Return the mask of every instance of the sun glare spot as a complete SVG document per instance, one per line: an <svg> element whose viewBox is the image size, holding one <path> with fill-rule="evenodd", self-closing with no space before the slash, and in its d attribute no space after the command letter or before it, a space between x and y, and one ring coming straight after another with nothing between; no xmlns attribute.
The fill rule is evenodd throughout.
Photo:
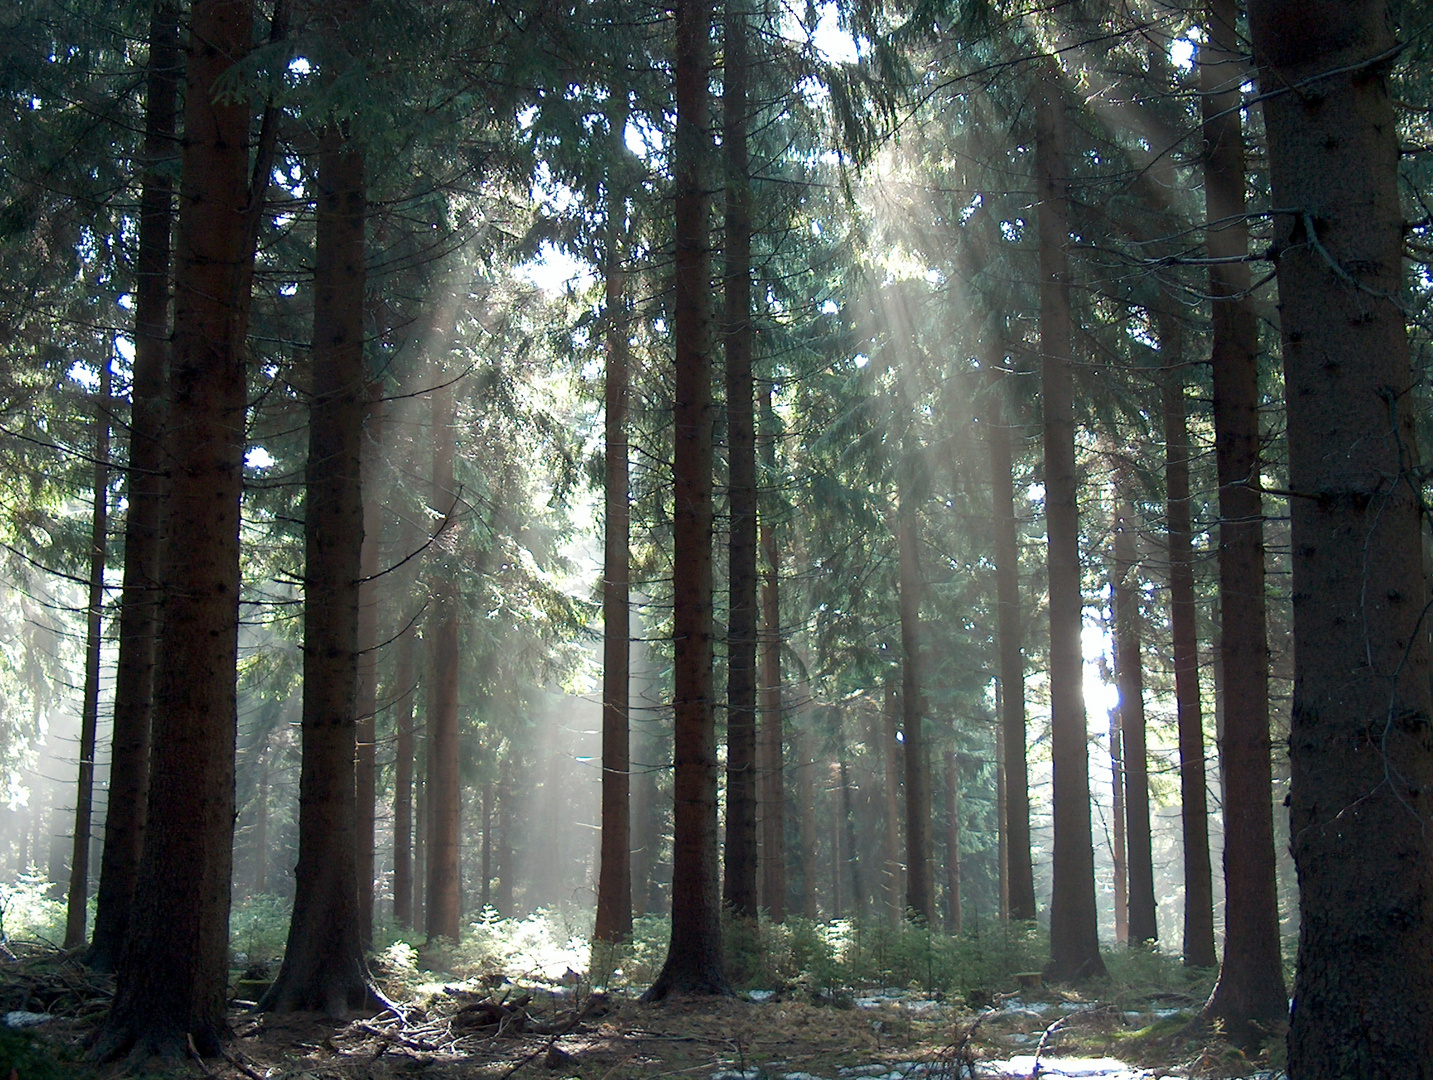
<svg viewBox="0 0 1433 1080"><path fill-rule="evenodd" d="M271 454L262 445L256 445L248 450L245 456L245 465L249 468L259 470L270 468L276 463Z"/></svg>
<svg viewBox="0 0 1433 1080"><path fill-rule="evenodd" d="M1171 63L1177 68L1187 71L1193 68L1196 43L1185 36L1172 41L1169 52Z"/></svg>

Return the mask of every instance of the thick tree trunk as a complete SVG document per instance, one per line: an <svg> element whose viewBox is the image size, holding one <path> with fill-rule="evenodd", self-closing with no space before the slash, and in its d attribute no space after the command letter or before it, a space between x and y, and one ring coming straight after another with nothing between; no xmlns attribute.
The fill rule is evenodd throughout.
<svg viewBox="0 0 1433 1080"><path fill-rule="evenodd" d="M452 573L438 567L432 587L432 631L427 650L430 669L427 708L427 766L426 770L427 816L425 928L428 939L445 938L456 941L460 931L461 907L459 863L460 815L458 692L459 682L459 598ZM457 495L454 473L455 437L452 386L445 386L432 393L433 458L432 463L432 505L445 514L438 543L451 546Z"/></svg>
<svg viewBox="0 0 1433 1080"><path fill-rule="evenodd" d="M607 193L605 443L605 511L603 609L604 642L600 867L595 935L598 941L618 942L630 937L632 929L632 871L630 704L631 662L629 445L627 431L629 388L629 337L621 243L623 202L609 177Z"/></svg>
<svg viewBox="0 0 1433 1080"><path fill-rule="evenodd" d="M1143 690L1142 645L1137 530L1132 501L1126 496L1120 499L1115 538L1115 578L1113 596L1115 631L1115 661L1119 698L1119 718L1124 767L1126 836L1128 861L1129 943L1142 944L1158 940L1149 799L1149 787Z"/></svg>
<svg viewBox="0 0 1433 1080"><path fill-rule="evenodd" d="M1162 385L1165 451L1166 511L1170 573L1170 616L1177 710L1185 898L1183 956L1186 967L1205 968L1216 965L1203 727L1199 682L1189 483L1190 446L1181 362L1182 340L1172 319L1160 324L1160 339L1168 370Z"/></svg>
<svg viewBox="0 0 1433 1080"><path fill-rule="evenodd" d="M1014 502L1013 468L1004 379L996 376L994 362L990 367L986 432L994 510L1001 723L1001 739L1005 771L1003 807L1005 828L1009 902L1008 918L1025 921L1036 918L1036 904L1030 848L1029 802L1024 683L1023 629L1019 585L1019 552Z"/></svg>
<svg viewBox="0 0 1433 1080"><path fill-rule="evenodd" d="M945 813L946 878L945 887L946 896L945 931L951 934L959 934L963 928L961 895L960 846L960 812L958 759L954 750L947 749L944 753Z"/></svg>
<svg viewBox="0 0 1433 1080"><path fill-rule="evenodd" d="M897 513L900 618L902 651L902 731L904 742L906 869L905 914L929 925L933 917L933 883L930 873L930 806L928 762L924 729L924 709L921 630L919 612L922 586L916 513L907 498L902 498Z"/></svg>
<svg viewBox="0 0 1433 1080"><path fill-rule="evenodd" d="M284 959L275 982L257 1004L260 1010L321 1011L334 1018L363 1005L372 992L362 947L356 766L359 674L359 599L364 526L362 450L367 389L363 356L366 191L363 155L339 126L330 126L320 135L316 195L315 290L305 507L304 664L298 860L295 872L296 891Z"/></svg>
<svg viewBox="0 0 1433 1080"><path fill-rule="evenodd" d="M1046 975L1057 981L1079 981L1104 975L1097 931L1081 642L1083 604L1081 595L1071 345L1068 197L1064 107L1058 70L1047 71L1036 110L1036 151L1040 280L1040 339L1044 417L1045 486L1048 550L1051 715L1054 803L1054 860L1050 923L1051 956Z"/></svg>
<svg viewBox="0 0 1433 1080"><path fill-rule="evenodd" d="M171 479L166 500L170 534L185 538L168 552L155 701L149 817L165 826L147 833L136 887L130 932L123 949L113 1006L94 1050L104 1060L131 1050L136 1056L185 1054L191 1038L201 1053L215 1054L225 1032L234 788L239 567L239 516L247 402L244 357L252 250L248 235L248 103L216 95L215 82L250 49L253 12L248 0L199 0L191 8L171 382L172 413L166 443Z"/></svg>
<svg viewBox="0 0 1433 1080"><path fill-rule="evenodd" d="M752 225L747 152L747 15L744 0L726 0L724 7L725 39L722 132L722 148L726 167L724 269L724 328L727 430L729 469L729 617L727 651L727 767L723 902L737 917L755 917L758 908L757 791L757 494L750 253Z"/></svg>
<svg viewBox="0 0 1433 1080"><path fill-rule="evenodd" d="M86 616L85 670L83 690L74 833L67 901L65 948L78 949L86 944L86 929L96 744L98 721L102 622L107 551L109 466L112 408L112 362L107 355L101 365L94 451L93 502L90 561Z"/></svg>
<svg viewBox="0 0 1433 1080"><path fill-rule="evenodd" d="M173 0L158 0L152 5L146 95L144 161L136 268L134 352L132 367L124 569L120 609L109 791L93 939L85 961L97 971L111 971L117 964L129 924L134 887L142 849L147 802L155 655L160 607L161 512L165 464L162 446L169 346L170 259L174 185L163 165L177 156L176 129L181 61L178 6Z"/></svg>
<svg viewBox="0 0 1433 1080"><path fill-rule="evenodd" d="M1211 267L1213 409L1219 492L1220 643L1224 678L1224 724L1219 747L1224 791L1225 945L1219 980L1203 1015L1220 1021L1234 1043L1247 1046L1262 1041L1263 1033L1286 1018L1288 1009L1280 950L1272 811L1262 508L1260 490L1258 407L1258 334L1256 316L1247 293L1251 279L1247 263L1228 261ZM1236 0L1210 0L1200 58L1205 147L1206 245L1211 258L1240 259L1247 254L1244 151L1240 119L1240 86L1247 76L1235 24Z"/></svg>
<svg viewBox="0 0 1433 1080"><path fill-rule="evenodd" d="M787 858L785 836L785 792L783 750L785 722L782 689L780 602L779 591L780 566L774 528L768 521L760 526L760 542L765 565L761 590L760 671L760 695L761 717L758 750L759 799L761 832L761 881L762 905L773 922L784 922L787 902Z"/></svg>
<svg viewBox="0 0 1433 1080"><path fill-rule="evenodd" d="M1275 228L1288 427L1292 525L1295 674L1291 737L1291 835L1300 888L1301 928L1288 1060L1290 1079L1428 1077L1433 1061L1433 859L1425 820L1433 778L1425 579L1420 548L1419 467L1403 296L1403 218L1399 188L1400 131L1386 81L1397 50L1388 6L1375 0L1327 6L1251 0L1248 13L1264 104Z"/></svg>
<svg viewBox="0 0 1433 1080"><path fill-rule="evenodd" d="M713 711L712 578L712 511L711 287L707 181L711 156L709 104L711 8L709 0L676 0L676 52L674 69L677 127L675 142L675 326L673 622L675 739L674 848L671 945L661 973L642 999L656 1002L671 994L730 994L722 959L717 838L717 759Z"/></svg>
<svg viewBox="0 0 1433 1080"><path fill-rule="evenodd" d="M375 382L369 385L365 437L362 442L363 539L358 592L356 736L356 841L360 940L365 950L371 947L374 906L376 790L376 723L378 708L378 580L383 501L379 494L377 480L383 461L385 409L381 383Z"/></svg>

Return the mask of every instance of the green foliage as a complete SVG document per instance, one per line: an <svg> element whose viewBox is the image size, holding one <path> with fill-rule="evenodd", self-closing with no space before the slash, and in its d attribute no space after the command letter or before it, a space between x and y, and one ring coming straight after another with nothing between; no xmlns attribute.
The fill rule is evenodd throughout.
<svg viewBox="0 0 1433 1080"><path fill-rule="evenodd" d="M0 927L7 938L17 940L34 940L57 942L63 941L66 915L65 901L51 897L52 884L39 872L33 868L18 877L14 882L0 884Z"/></svg>
<svg viewBox="0 0 1433 1080"><path fill-rule="evenodd" d="M230 943L232 952L244 954L247 963L267 962L282 956L287 941L291 900L270 894L253 894L236 899L230 915Z"/></svg>

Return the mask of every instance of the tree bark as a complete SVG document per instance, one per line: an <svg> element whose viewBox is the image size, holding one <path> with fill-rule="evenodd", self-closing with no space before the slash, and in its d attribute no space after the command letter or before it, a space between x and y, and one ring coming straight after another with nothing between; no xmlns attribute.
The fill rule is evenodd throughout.
<svg viewBox="0 0 1433 1080"><path fill-rule="evenodd" d="M419 647L415 617L409 616L407 606L407 588L399 594L405 602L397 607L405 621L399 628L394 678L395 694L394 857L394 921L399 927L412 928L418 925L415 919L415 840L420 833L416 830L414 809L416 744L414 722L414 707L418 690L416 653ZM417 550L419 542L416 526L405 520L402 551L405 556Z"/></svg>
<svg viewBox="0 0 1433 1080"><path fill-rule="evenodd" d="M642 1000L660 1001L669 994L730 994L723 967L717 841L717 762L713 711L712 578L712 511L711 286L707 178L711 156L709 103L711 7L709 0L678 0L674 6L676 41L674 72L677 121L674 170L676 228L675 232L674 569L674 840L671 939L665 965Z"/></svg>
<svg viewBox="0 0 1433 1080"><path fill-rule="evenodd" d="M272 752L267 742L260 751L258 786L255 815L255 867L253 879L253 891L257 894L267 893L268 834L270 769Z"/></svg>
<svg viewBox="0 0 1433 1080"><path fill-rule="evenodd" d="M1117 944L1127 944L1129 940L1129 902L1125 800L1125 773L1123 743L1118 711L1110 716L1109 741L1112 785L1111 852L1113 887L1113 907L1115 940Z"/></svg>
<svg viewBox="0 0 1433 1080"><path fill-rule="evenodd" d="M801 901L801 913L804 918L815 919L818 914L816 891L817 835L815 804L815 758L809 748L810 735L796 727L793 731L793 754L797 762L795 781L795 798L797 806L800 839Z"/></svg>
<svg viewBox="0 0 1433 1080"><path fill-rule="evenodd" d="M1168 369L1162 384L1165 459L1167 536L1170 571L1170 617L1177 711L1185 899L1183 953L1185 967L1206 968L1216 965L1203 725L1199 682L1189 483L1190 440L1188 435L1183 372L1178 365L1182 356L1182 337L1172 319L1160 324L1160 341Z"/></svg>
<svg viewBox="0 0 1433 1080"><path fill-rule="evenodd" d="M155 699L149 816L165 828L147 832L113 1006L94 1049L101 1060L124 1054L181 1056L192 1039L201 1054L215 1054L227 1029L226 1000L233 826L239 573L239 516L247 402L244 358L252 251L247 226L252 195L247 185L249 107L215 95L215 83L251 47L252 5L246 0L198 0L191 8L171 382L172 414L166 442L171 478L166 500L170 534L185 538L168 553Z"/></svg>
<svg viewBox="0 0 1433 1080"><path fill-rule="evenodd" d="M1272 811L1263 538L1258 429L1258 328L1249 296L1250 275L1247 262L1226 262L1211 267L1213 412L1219 491L1220 642L1224 680L1224 723L1219 749L1224 790L1225 948L1219 979L1203 1015L1221 1022L1230 1040L1245 1047L1259 1042L1271 1025L1282 1023L1288 1012L1280 949ZM1211 258L1240 259L1247 254L1244 150L1240 118L1240 87L1246 76L1236 25L1236 0L1210 0L1200 58L1205 147L1206 245Z"/></svg>
<svg viewBox="0 0 1433 1080"><path fill-rule="evenodd" d="M132 372L124 567L120 607L109 789L93 939L85 961L96 971L111 972L117 964L128 928L135 882L142 849L147 802L155 654L161 598L161 509L166 464L162 444L165 417L169 335L170 267L174 185L163 165L177 155L176 128L181 62L178 7L174 0L158 0L152 6L146 91L145 136L136 269L134 353Z"/></svg>
<svg viewBox="0 0 1433 1080"><path fill-rule="evenodd" d="M1143 684L1140 588L1136 522L1132 501L1126 496L1120 497L1115 536L1115 578L1113 596L1115 631L1115 661L1119 698L1118 718L1120 723L1125 787L1125 812L1128 867L1129 943L1142 944L1158 940L1154 882Z"/></svg>
<svg viewBox="0 0 1433 1080"><path fill-rule="evenodd" d="M1097 931L1081 643L1082 619L1071 341L1068 200L1064 107L1060 87L1061 73L1052 65L1039 92L1036 114L1036 153L1040 282L1040 339L1044 417L1045 493L1048 545L1051 715L1054 803L1054 860L1050 923L1051 957L1046 974L1056 981L1079 981L1104 975Z"/></svg>
<svg viewBox="0 0 1433 1080"><path fill-rule="evenodd" d="M986 428L994 511L1001 725L1005 774L1003 807L1006 833L1006 862L1008 877L1009 919L1021 921L1034 920L1037 912L1031 856L1024 683L1023 629L1019 585L1019 548L1014 502L1013 468L1004 379L996 376L995 357L991 357Z"/></svg>
<svg viewBox="0 0 1433 1080"><path fill-rule="evenodd" d="M425 929L428 939L446 938L456 942L460 932L461 906L459 865L460 805L458 717L459 661L459 599L453 573L439 566L432 582L432 635L427 649L430 672L427 707L426 832ZM433 457L432 462L432 506L445 515L439 530L438 544L452 547L457 496L454 474L455 414L452 386L446 384L432 394Z"/></svg>
<svg viewBox="0 0 1433 1080"><path fill-rule="evenodd" d="M1251 0L1249 13L1267 133L1281 314L1291 491L1295 673L1291 736L1291 837L1300 888L1301 931L1287 1065L1291 1079L1427 1077L1433 1067L1433 861L1427 838L1426 808L1433 785L1426 590L1420 541L1419 470L1403 292L1403 217L1399 189L1400 132L1386 81L1397 50L1388 6L1375 0L1325 6Z"/></svg>
<svg viewBox="0 0 1433 1080"><path fill-rule="evenodd" d="M945 929L948 934L960 934L963 928L961 896L959 775L958 758L954 750L948 748L944 753L946 857L946 912Z"/></svg>
<svg viewBox="0 0 1433 1080"><path fill-rule="evenodd" d="M356 842L360 941L365 950L371 947L374 906L376 790L376 723L378 708L378 580L383 500L379 497L377 479L383 463L385 412L381 381L369 384L365 431L362 443L363 538L358 591L356 734Z"/></svg>
<svg viewBox="0 0 1433 1080"><path fill-rule="evenodd" d="M294 905L283 962L275 981L258 1003L259 1011L321 1011L334 1018L363 1005L373 993L363 953L359 868L357 787L360 585L365 516L362 486L363 428L368 388L363 357L366 191L363 154L338 124L332 124L320 134L316 198L314 314L305 509L304 662L298 856Z"/></svg>
<svg viewBox="0 0 1433 1080"><path fill-rule="evenodd" d="M760 528L760 544L765 565L761 589L760 684L761 721L758 748L759 804L761 812L761 888L764 908L773 922L783 922L786 914L787 890L785 823L785 783L783 751L785 721L782 688L780 601L779 587L780 571L779 553L772 524L765 521ZM768 392L766 410L770 407ZM774 450L767 453L774 458Z"/></svg>
<svg viewBox="0 0 1433 1080"><path fill-rule="evenodd" d="M885 880L886 896L892 925L899 926L904 918L904 866L899 807L902 800L903 784L902 745L898 737L901 711L901 699L894 680L888 680L885 685L883 711L885 728L884 749L884 811L886 863Z"/></svg>
<svg viewBox="0 0 1433 1080"><path fill-rule="evenodd" d="M726 0L724 7L724 42L722 146L726 169L724 268L724 328L727 430L729 469L729 609L727 674L728 744L723 902L738 917L755 918L758 909L757 792L757 495L750 254L752 225L747 143L748 103L747 11L743 0Z"/></svg>
<svg viewBox="0 0 1433 1080"><path fill-rule="evenodd" d="M65 948L76 949L85 946L96 745L98 721L104 582L107 553L109 463L112 408L112 362L107 355L100 368L100 382L95 433L90 571L87 596L85 662L75 816L67 905Z"/></svg>
<svg viewBox="0 0 1433 1080"><path fill-rule="evenodd" d="M632 929L632 859L630 711L631 659L629 444L627 432L630 375L629 334L621 243L623 202L609 174L607 194L605 444L605 512L603 610L604 635L601 818L601 847L595 936L598 941L618 942L630 937ZM625 128L625 107L618 116Z"/></svg>

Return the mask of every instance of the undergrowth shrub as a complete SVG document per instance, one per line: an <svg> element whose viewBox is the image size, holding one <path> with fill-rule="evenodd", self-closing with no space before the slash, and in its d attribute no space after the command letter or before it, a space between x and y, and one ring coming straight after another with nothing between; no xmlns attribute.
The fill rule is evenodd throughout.
<svg viewBox="0 0 1433 1080"><path fill-rule="evenodd" d="M66 917L66 901L54 899L49 895L52 885L41 873L32 867L12 882L0 883L0 927L8 938L18 940L36 940L57 943L63 941ZM93 900L91 900L91 926L93 913Z"/></svg>
<svg viewBox="0 0 1433 1080"><path fill-rule="evenodd" d="M282 957L286 945L292 904L289 899L271 894L252 894L236 898L230 909L230 948L234 963L240 967L260 963L275 964Z"/></svg>

